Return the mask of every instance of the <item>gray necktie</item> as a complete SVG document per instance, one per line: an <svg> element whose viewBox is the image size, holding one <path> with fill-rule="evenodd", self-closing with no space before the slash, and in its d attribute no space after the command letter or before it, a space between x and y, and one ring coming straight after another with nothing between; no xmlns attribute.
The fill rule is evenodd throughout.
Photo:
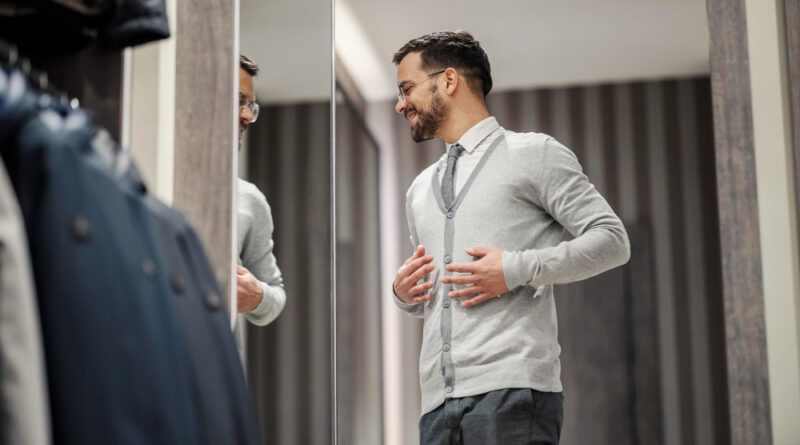
<svg viewBox="0 0 800 445"><path fill-rule="evenodd" d="M446 167L441 186L442 186L442 197L445 203L445 207L449 209L452 205L454 200L454 175L457 158L463 153L464 149L460 144L456 143L449 148Z"/></svg>

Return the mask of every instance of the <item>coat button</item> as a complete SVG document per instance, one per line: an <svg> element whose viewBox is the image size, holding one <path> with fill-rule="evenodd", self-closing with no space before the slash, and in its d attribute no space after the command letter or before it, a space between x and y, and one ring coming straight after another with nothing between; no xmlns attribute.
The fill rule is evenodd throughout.
<svg viewBox="0 0 800 445"><path fill-rule="evenodd" d="M455 212L451 210L447 212L447 216L449 219L453 219L455 215Z"/></svg>
<svg viewBox="0 0 800 445"><path fill-rule="evenodd" d="M82 215L77 215L73 220L71 224L71 229L73 237L77 240L85 242L88 241L90 233L90 225L88 219Z"/></svg>
<svg viewBox="0 0 800 445"><path fill-rule="evenodd" d="M149 277L154 277L156 274L157 270L155 262L151 259L147 258L143 261L142 265L142 269L145 275Z"/></svg>
<svg viewBox="0 0 800 445"><path fill-rule="evenodd" d="M442 348L444 352L446 352L450 351L450 345L448 344L444 344Z"/></svg>
<svg viewBox="0 0 800 445"><path fill-rule="evenodd" d="M444 301L443 303L443 307L445 308L449 308L450 306L450 301Z"/></svg>
<svg viewBox="0 0 800 445"><path fill-rule="evenodd" d="M453 391L453 387L451 386L447 386L445 389L446 392L448 393L452 393Z"/></svg>
<svg viewBox="0 0 800 445"><path fill-rule="evenodd" d="M221 303L221 297L216 292L210 291L206 295L206 303L208 307L212 309L216 309L220 307Z"/></svg>
<svg viewBox="0 0 800 445"><path fill-rule="evenodd" d="M179 275L173 275L171 279L171 284L173 291L177 294L181 294L184 292L185 288L185 283L183 278Z"/></svg>
<svg viewBox="0 0 800 445"><path fill-rule="evenodd" d="M452 257L450 255L446 255L444 258L444 262L447 264L451 263L452 261Z"/></svg>

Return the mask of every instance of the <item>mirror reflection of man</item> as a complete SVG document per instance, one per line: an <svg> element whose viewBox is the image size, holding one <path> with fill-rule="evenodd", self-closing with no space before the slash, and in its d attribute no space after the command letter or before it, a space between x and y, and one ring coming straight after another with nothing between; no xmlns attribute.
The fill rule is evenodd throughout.
<svg viewBox="0 0 800 445"><path fill-rule="evenodd" d="M274 245L272 235L274 227L270 208L264 196L255 185L239 178L238 183L238 240L239 264L237 268L237 311L253 324L263 326L273 321L281 312L285 306L286 298L282 276L273 252ZM257 75L259 70L258 66L246 56L241 55L239 74L239 127L239 146L240 150L242 135L248 126L257 120L259 109L255 96L253 77Z"/></svg>
<svg viewBox="0 0 800 445"><path fill-rule="evenodd" d="M631 251L623 224L584 174L575 154L551 137L538 133L516 133L504 129L488 111L485 99L492 86L489 59L479 43L466 32L434 32L407 42L394 56L399 92L395 110L407 118L415 142L438 137L446 143L446 154L416 177L407 194L407 217L415 253L399 268L393 286L397 306L415 316L425 318L419 366L423 414L419 422L421 444L558 444L564 414L553 284L582 280L627 262ZM575 238L566 242L561 237L566 230Z"/></svg>

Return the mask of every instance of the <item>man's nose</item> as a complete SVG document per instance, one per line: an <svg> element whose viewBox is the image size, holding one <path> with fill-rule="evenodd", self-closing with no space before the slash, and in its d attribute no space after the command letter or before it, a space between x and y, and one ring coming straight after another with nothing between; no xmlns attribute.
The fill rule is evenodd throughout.
<svg viewBox="0 0 800 445"><path fill-rule="evenodd" d="M251 123L252 122L254 117L252 112L250 111L249 107L244 107L244 110L240 110L239 116L240 120L244 120L246 125Z"/></svg>
<svg viewBox="0 0 800 445"><path fill-rule="evenodd" d="M395 111L398 113L403 114L405 110L406 106L406 102L401 98L398 97L395 107Z"/></svg>

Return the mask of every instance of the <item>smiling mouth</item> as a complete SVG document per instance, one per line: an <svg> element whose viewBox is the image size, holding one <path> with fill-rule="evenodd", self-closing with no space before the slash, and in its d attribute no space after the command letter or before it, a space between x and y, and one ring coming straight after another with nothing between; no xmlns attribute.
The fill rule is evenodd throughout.
<svg viewBox="0 0 800 445"><path fill-rule="evenodd" d="M406 117L409 122L414 115L415 117L417 113L414 111L410 111L406 113Z"/></svg>

